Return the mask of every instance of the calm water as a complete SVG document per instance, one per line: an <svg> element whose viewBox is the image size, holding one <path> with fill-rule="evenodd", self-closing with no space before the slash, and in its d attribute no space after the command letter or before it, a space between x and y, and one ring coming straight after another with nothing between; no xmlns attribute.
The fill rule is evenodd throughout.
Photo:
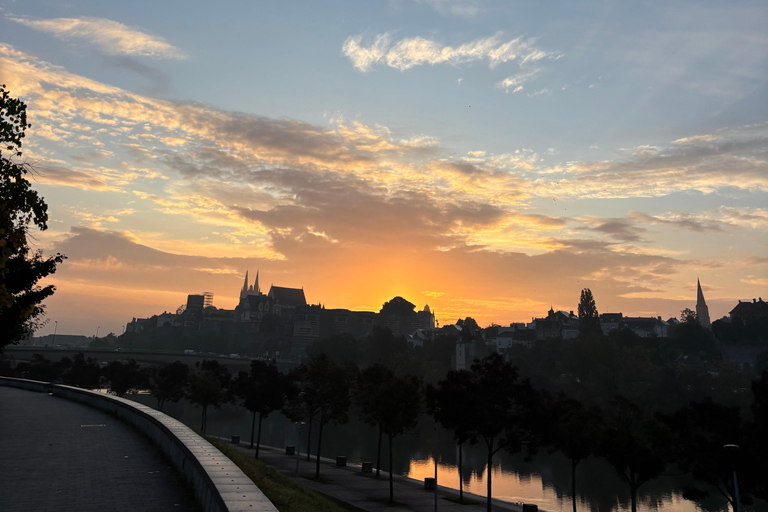
<svg viewBox="0 0 768 512"><path fill-rule="evenodd" d="M545 512L571 512L570 483L570 462L559 454L543 451L527 462L520 455L498 454L494 457L493 477L493 497L512 502L536 503ZM444 486L459 489L458 450L449 432L434 429L434 423L426 418L413 434L396 438L394 442L394 472L417 479L434 476L434 460L438 459L438 484ZM594 512L629 511L629 494L626 487L605 463L595 458L581 462L577 470L578 509ZM322 456L346 455L350 462L373 461L375 466L377 437L375 429L353 419L349 424L325 426ZM639 510L643 512L694 512L701 509L692 502L683 499L678 490L688 480L683 477L666 476L642 486ZM243 443L250 441L251 414L242 408L226 404L221 410L208 409L208 434L225 437L240 435ZM484 448L465 445L463 479L465 491L485 497L487 475ZM262 425L262 444L280 447L297 443L298 428L278 413L273 413ZM188 403L166 404L164 412L198 429L202 410ZM728 511L725 500L712 499L704 507L705 512ZM135 395L131 398L150 406L156 407L156 401L149 395ZM387 469L387 442L384 438L382 449L382 469ZM303 427L300 446L302 454L306 452L307 426ZM768 512L766 504L762 502L755 506L747 507L747 511ZM313 425L313 455L316 444L317 425Z"/></svg>

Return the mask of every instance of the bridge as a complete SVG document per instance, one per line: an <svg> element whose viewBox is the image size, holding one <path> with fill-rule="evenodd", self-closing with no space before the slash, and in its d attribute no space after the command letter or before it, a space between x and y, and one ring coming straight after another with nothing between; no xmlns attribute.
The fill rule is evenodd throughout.
<svg viewBox="0 0 768 512"><path fill-rule="evenodd" d="M70 349L53 347L6 346L3 351L13 364L20 362L30 362L36 353L55 363L65 357L72 358L76 353L81 353L87 358L92 358L100 362L123 361L133 359L141 366L158 366L179 361L193 368L195 363L207 360L215 360L226 367L232 375L236 375L240 371L249 371L252 359L240 357L236 358L219 355L198 353L192 354L165 351L135 350L120 349L114 350L104 349L76 348ZM286 372L298 365L295 361L278 359L276 363L281 372Z"/></svg>

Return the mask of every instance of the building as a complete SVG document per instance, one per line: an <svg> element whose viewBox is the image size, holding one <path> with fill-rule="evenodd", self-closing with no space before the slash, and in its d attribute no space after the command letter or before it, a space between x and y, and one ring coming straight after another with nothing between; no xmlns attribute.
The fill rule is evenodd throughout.
<svg viewBox="0 0 768 512"><path fill-rule="evenodd" d="M422 311L415 311L416 306L403 298L398 296L385 303L380 310L376 320L376 325L384 327L388 327L395 337L406 336L420 329L435 329L435 317L427 304Z"/></svg>
<svg viewBox="0 0 768 512"><path fill-rule="evenodd" d="M703 294L699 279L697 277L697 297L696 312L697 318L699 322L703 327L707 329L711 329L711 325L710 320L708 309Z"/></svg>
<svg viewBox="0 0 768 512"><path fill-rule="evenodd" d="M579 323L578 316L571 311L568 313L561 311L555 312L551 307L546 318L535 318L532 323L536 333L536 340L558 339L556 338L567 339L572 339L577 337L579 333L578 327Z"/></svg>
<svg viewBox="0 0 768 512"><path fill-rule="evenodd" d="M759 319L768 319L768 305L761 297L757 299L752 298L752 302L739 300L738 304L729 312L729 318L731 321L737 318L741 320L745 325Z"/></svg>
<svg viewBox="0 0 768 512"><path fill-rule="evenodd" d="M643 338L656 337L668 337L669 323L661 319L661 317L627 317L620 313L605 313L600 315L600 322L603 333L607 336L611 331L618 330L628 329L638 336Z"/></svg>

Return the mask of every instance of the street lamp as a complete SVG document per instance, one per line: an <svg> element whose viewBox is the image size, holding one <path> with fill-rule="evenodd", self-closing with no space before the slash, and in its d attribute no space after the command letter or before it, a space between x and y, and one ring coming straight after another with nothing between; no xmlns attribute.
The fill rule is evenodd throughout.
<svg viewBox="0 0 768 512"><path fill-rule="evenodd" d="M734 489L735 493L734 512L738 512L739 509L740 499L737 475L736 469L736 465L739 454L739 446L734 444L727 444L723 446L731 461L733 468L733 481Z"/></svg>
<svg viewBox="0 0 768 512"><path fill-rule="evenodd" d="M300 447L301 441L301 427L306 423L300 421L296 423L297 427L296 460L296 473L298 476L299 470Z"/></svg>
<svg viewBox="0 0 768 512"><path fill-rule="evenodd" d="M438 436L438 429L437 416L440 412L440 408L436 407L434 412L435 422L435 450L433 454L434 458L435 467L434 488L434 512L437 512L438 494L438 490L437 486L438 482L438 462L437 458Z"/></svg>
<svg viewBox="0 0 768 512"><path fill-rule="evenodd" d="M101 326L97 326L96 334L95 335L95 339L98 339L98 334L100 327Z"/></svg>
<svg viewBox="0 0 768 512"><path fill-rule="evenodd" d="M57 329L58 322L56 321L54 321L55 325L53 336L52 345L53 346L55 347L55 340Z"/></svg>

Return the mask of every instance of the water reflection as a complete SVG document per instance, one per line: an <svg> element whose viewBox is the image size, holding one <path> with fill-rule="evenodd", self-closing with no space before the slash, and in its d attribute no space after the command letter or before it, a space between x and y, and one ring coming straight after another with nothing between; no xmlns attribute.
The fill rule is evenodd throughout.
<svg viewBox="0 0 768 512"><path fill-rule="evenodd" d="M559 454L549 454L544 451L536 455L532 461L526 461L519 455L514 456L501 452L494 459L493 487L494 497L512 502L536 503L545 512L571 512L570 485L570 462ZM426 417L414 434L397 437L394 442L394 472L420 480L434 475L434 459L438 460L438 483L442 486L459 489L458 450L450 433L440 429L435 434L433 422ZM602 512L624 512L630 509L628 488L602 460L588 459L579 464L577 477L578 505L579 511ZM346 425L326 427L323 440L323 456L330 457L344 454L351 463L376 462L377 430L357 421L352 421ZM681 477L666 476L645 484L641 489L640 512L694 512L699 509L694 503L683 499L677 491L686 480L674 480ZM219 410L209 409L208 434L229 438L238 434L244 444L250 441L251 414L241 407L229 404ZM486 455L481 446L464 447L464 490L485 497L486 483ZM262 423L262 444L279 447L298 444L297 427L279 413L274 413ZM185 402L166 404L164 412L195 428L200 426L201 409ZM702 508L707 512L729 512L725 500L714 498ZM156 408L156 401L150 395L135 395L129 398ZM306 453L307 426L302 427L301 453ZM317 425L313 429L312 447L316 447ZM765 503L749 509L766 512ZM387 460L386 443L383 444L382 461ZM383 469L387 469L387 463L383 462Z"/></svg>

